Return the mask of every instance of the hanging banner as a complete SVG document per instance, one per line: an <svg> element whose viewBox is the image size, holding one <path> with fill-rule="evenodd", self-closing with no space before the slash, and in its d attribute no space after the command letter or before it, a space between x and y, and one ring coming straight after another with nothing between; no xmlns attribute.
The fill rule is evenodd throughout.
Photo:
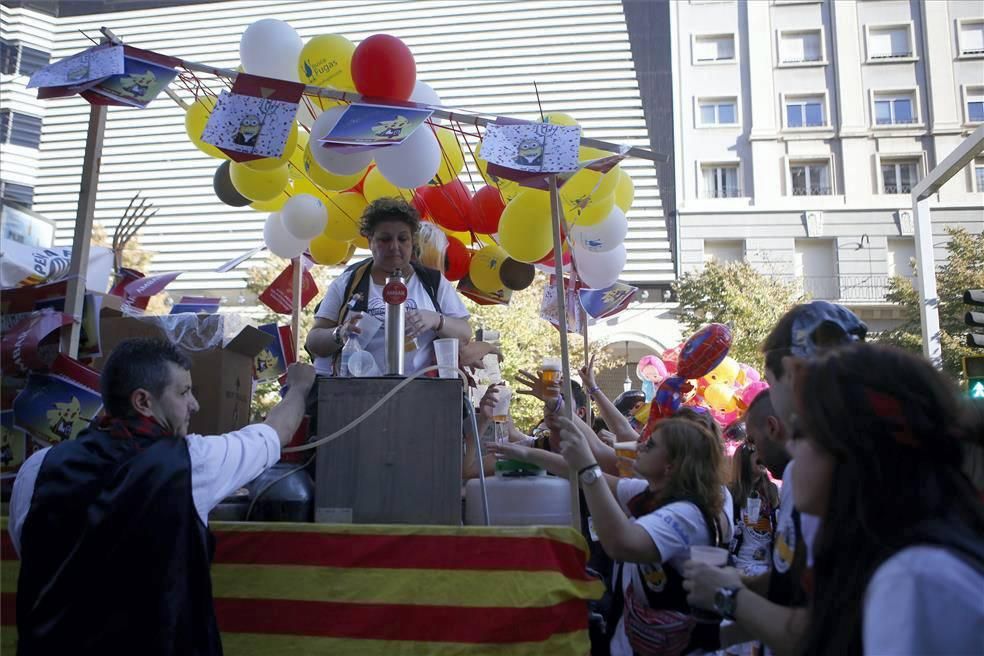
<svg viewBox="0 0 984 656"><path fill-rule="evenodd" d="M482 143L482 156L489 164L528 173L552 173L573 172L578 170L578 153L581 131L580 126L565 126L546 123L506 124L492 123L487 126Z"/></svg>
<svg viewBox="0 0 984 656"><path fill-rule="evenodd" d="M354 103L345 108L337 122L325 136L320 139L322 146L361 146L376 147L401 144L429 119L433 112L425 109L409 107Z"/></svg>
<svg viewBox="0 0 984 656"><path fill-rule="evenodd" d="M231 91L221 93L202 134L202 141L216 146L237 163L265 158L282 158L296 116L299 102L305 88L302 84L241 73L236 79Z"/></svg>
<svg viewBox="0 0 984 656"><path fill-rule="evenodd" d="M480 305L509 305L513 291L504 287L493 293L489 293L478 289L472 282L469 275L467 275L459 281L457 287L458 292Z"/></svg>
<svg viewBox="0 0 984 656"><path fill-rule="evenodd" d="M161 292L182 273L180 272L168 272L160 274L138 278L126 284L123 289L123 309L128 312L145 309L149 298Z"/></svg>
<svg viewBox="0 0 984 656"><path fill-rule="evenodd" d="M24 431L37 440L48 445L54 444L76 437L96 416L102 408L98 373L63 354L59 354L48 373L31 372L25 387L13 401L14 426Z"/></svg>
<svg viewBox="0 0 984 656"><path fill-rule="evenodd" d="M72 317L49 309L33 312L4 332L3 336L0 340L0 349L4 376L24 377L32 370L46 369L51 361L39 354L39 347L42 341L55 330L72 323Z"/></svg>
<svg viewBox="0 0 984 656"><path fill-rule="evenodd" d="M7 338L7 331L13 331L16 325L31 317L31 313L42 310L48 310L60 313L64 311L68 285L68 280L62 280L57 282L5 290L0 298L0 330ZM100 327L102 296L94 294L86 294L82 300L79 351L80 360L97 357L101 354ZM55 338L41 336L41 344L38 350L38 357L45 363L51 362L58 348ZM12 339L30 340L28 336L21 333L21 337L14 336ZM50 335L53 329L45 334Z"/></svg>
<svg viewBox="0 0 984 656"><path fill-rule="evenodd" d="M258 383L277 379L286 373L288 366L296 361L296 355L294 351L292 333L290 326L279 326L275 323L258 326L259 330L271 335L275 339L256 356L254 363L254 378Z"/></svg>
<svg viewBox="0 0 984 656"><path fill-rule="evenodd" d="M578 296L566 277L564 281L565 295L565 310L568 333L581 334L587 327L587 316L582 307ZM549 285L545 287L541 303L540 316L560 331L560 323L557 302L557 291L555 286L556 276L551 274ZM582 283L578 280L577 288L581 289Z"/></svg>
<svg viewBox="0 0 984 656"><path fill-rule="evenodd" d="M596 319L611 317L625 309L632 302L639 288L618 282L605 289L579 289L578 294L581 305L587 314Z"/></svg>
<svg viewBox="0 0 984 656"><path fill-rule="evenodd" d="M8 288L35 285L66 279L69 273L72 249L67 247L40 248L19 243L10 239L2 239L0 243L0 286L7 292ZM104 293L108 287L113 265L113 254L110 248L91 245L86 276L86 289L95 292Z"/></svg>
<svg viewBox="0 0 984 656"><path fill-rule="evenodd" d="M93 104L108 105L118 105L144 108L166 88L177 75L176 67L180 64L180 60L157 53L124 45L124 70L98 82L88 90L82 91L81 96Z"/></svg>
<svg viewBox="0 0 984 656"><path fill-rule="evenodd" d="M123 74L125 69L123 46L106 44L92 47L44 67L34 73L28 82L27 88L54 88L63 90L74 89L68 95L73 95L87 87L113 76Z"/></svg>
<svg viewBox="0 0 984 656"><path fill-rule="evenodd" d="M293 270L294 265L293 260L260 295L259 300L274 311L280 314L290 315L293 311ZM305 308L318 293L318 288L315 280L309 270L313 263L306 257L302 256L303 268L301 296L301 309Z"/></svg>

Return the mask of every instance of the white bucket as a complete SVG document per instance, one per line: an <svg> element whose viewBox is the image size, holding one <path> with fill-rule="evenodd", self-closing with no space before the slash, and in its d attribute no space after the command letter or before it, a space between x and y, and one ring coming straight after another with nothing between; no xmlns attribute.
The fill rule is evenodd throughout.
<svg viewBox="0 0 984 656"><path fill-rule="evenodd" d="M546 476L486 476L486 483L491 526L570 525L571 515L570 482L565 478ZM465 488L465 513L464 524L469 525L484 525L480 479L467 480Z"/></svg>

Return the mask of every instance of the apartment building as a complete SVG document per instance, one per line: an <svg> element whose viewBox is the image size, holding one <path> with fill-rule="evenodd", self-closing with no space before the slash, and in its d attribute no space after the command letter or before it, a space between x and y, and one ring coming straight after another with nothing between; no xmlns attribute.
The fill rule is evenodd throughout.
<svg viewBox="0 0 984 656"><path fill-rule="evenodd" d="M672 76L672 125L662 124L657 140L673 143L673 160L661 173L664 207L674 226L677 262L681 273L700 269L705 262L746 259L765 273L789 279L814 298L836 300L854 307L876 330L889 325L898 315L883 299L890 275L915 275L910 189L984 119L984 4L975 0L910 1L906 0L681 0L663 4L668 35L656 45ZM984 227L984 161L980 160L945 185L932 204L937 258L945 256L946 226L960 226L979 233Z"/></svg>

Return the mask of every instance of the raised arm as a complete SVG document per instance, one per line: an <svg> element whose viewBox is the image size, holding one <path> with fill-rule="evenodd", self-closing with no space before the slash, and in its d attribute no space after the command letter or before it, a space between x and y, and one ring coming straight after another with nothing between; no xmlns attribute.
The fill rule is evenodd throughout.
<svg viewBox="0 0 984 656"><path fill-rule="evenodd" d="M615 434L617 442L632 441L637 440L639 435L632 427L629 421L615 406L601 390L596 383L593 369L594 355L591 355L585 365L580 371L581 378L587 392L598 406L599 412L611 431Z"/></svg>
<svg viewBox="0 0 984 656"><path fill-rule="evenodd" d="M307 396L315 381L315 370L311 365L302 363L294 363L288 368L287 377L288 389L283 399L268 412L265 423L276 431L282 447L287 445L297 430L305 413L305 405Z"/></svg>

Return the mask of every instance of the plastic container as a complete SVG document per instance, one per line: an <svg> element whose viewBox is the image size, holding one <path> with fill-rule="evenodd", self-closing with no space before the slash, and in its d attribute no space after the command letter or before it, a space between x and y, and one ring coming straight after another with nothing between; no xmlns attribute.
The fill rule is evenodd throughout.
<svg viewBox="0 0 984 656"><path fill-rule="evenodd" d="M510 476L498 475L485 477L491 526L570 525L570 482L566 479L547 475L527 476ZM484 525L480 480L472 479L465 484L465 513L464 524L469 525Z"/></svg>

